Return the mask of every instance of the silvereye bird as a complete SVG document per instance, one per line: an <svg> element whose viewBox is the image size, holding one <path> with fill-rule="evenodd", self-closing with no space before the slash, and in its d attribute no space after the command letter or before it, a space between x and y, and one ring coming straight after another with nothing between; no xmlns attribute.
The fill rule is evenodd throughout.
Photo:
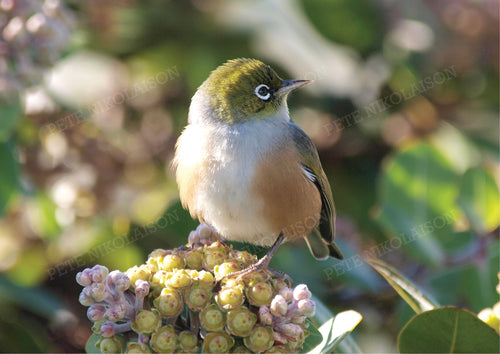
<svg viewBox="0 0 500 354"><path fill-rule="evenodd" d="M342 254L334 242L335 211L329 183L322 168L316 148L304 131L290 119L286 97L293 90L311 82L307 80L282 80L271 67L255 59L235 59L227 62L213 71L193 96L189 109L188 124L177 142L174 164L182 205L189 209L191 216L209 224L225 239L271 247L268 253L254 265L240 272L242 276L259 269L266 268L272 256L282 242L304 238L313 256L318 259L325 259L329 256L342 259Z"/></svg>

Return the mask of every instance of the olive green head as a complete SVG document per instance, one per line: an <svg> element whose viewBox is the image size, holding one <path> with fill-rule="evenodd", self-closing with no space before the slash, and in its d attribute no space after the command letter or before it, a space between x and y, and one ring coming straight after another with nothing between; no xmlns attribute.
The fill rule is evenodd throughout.
<svg viewBox="0 0 500 354"><path fill-rule="evenodd" d="M242 58L240 59L230 60L213 71L200 88L206 98L217 118L222 121L233 123L269 117L275 115L286 103L287 94L294 89L311 81L305 80L282 80L271 67L258 60Z"/></svg>

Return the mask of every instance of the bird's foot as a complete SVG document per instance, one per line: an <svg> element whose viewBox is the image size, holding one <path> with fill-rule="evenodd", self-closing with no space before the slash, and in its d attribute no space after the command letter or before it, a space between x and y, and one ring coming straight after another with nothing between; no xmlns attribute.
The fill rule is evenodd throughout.
<svg viewBox="0 0 500 354"><path fill-rule="evenodd" d="M264 257L259 260L259 261L252 265L242 270L225 275L221 280L223 281L229 279L229 278L234 279L238 281L244 281L247 277L251 275L262 271L266 271L279 278L283 279L288 282L291 287L293 283L292 279L286 273L276 270L272 268L268 267L269 260Z"/></svg>

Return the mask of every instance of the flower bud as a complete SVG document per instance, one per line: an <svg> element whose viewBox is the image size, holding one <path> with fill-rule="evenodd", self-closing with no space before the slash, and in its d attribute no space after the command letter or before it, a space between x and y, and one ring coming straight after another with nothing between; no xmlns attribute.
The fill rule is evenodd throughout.
<svg viewBox="0 0 500 354"><path fill-rule="evenodd" d="M246 288L246 295L251 305L257 306L270 305L273 298L273 288L269 282L260 282Z"/></svg>
<svg viewBox="0 0 500 354"><path fill-rule="evenodd" d="M95 265L91 270L92 281L95 282L104 282L104 281L109 273L109 271L107 267L100 265Z"/></svg>
<svg viewBox="0 0 500 354"><path fill-rule="evenodd" d="M148 282L140 279L138 279L135 283L135 293L137 297L143 298L147 296L149 292L150 287Z"/></svg>
<svg viewBox="0 0 500 354"><path fill-rule="evenodd" d="M237 307L242 305L245 299L242 288L239 286L228 286L230 287L225 287L221 289L215 297L216 301L220 308L227 310L233 309Z"/></svg>
<svg viewBox="0 0 500 354"><path fill-rule="evenodd" d="M297 338L299 338L303 333L303 329L299 325L291 323L283 323L278 325L278 330L283 333L290 337Z"/></svg>
<svg viewBox="0 0 500 354"><path fill-rule="evenodd" d="M96 347L98 347L102 353L120 353L123 351L124 345L124 341L122 337L114 336L110 337L103 337L96 343Z"/></svg>
<svg viewBox="0 0 500 354"><path fill-rule="evenodd" d="M180 256L175 254L168 254L158 260L158 265L160 270L171 271L175 270L176 269L182 269L186 266L185 265L184 259Z"/></svg>
<svg viewBox="0 0 500 354"><path fill-rule="evenodd" d="M273 320L272 315L269 308L266 306L261 306L259 309L258 316L259 314L259 322L264 325L271 325Z"/></svg>
<svg viewBox="0 0 500 354"><path fill-rule="evenodd" d="M187 330L180 332L178 338L179 342L180 352L186 353L187 352L193 352L198 351L198 340L196 335L195 335L191 332Z"/></svg>
<svg viewBox="0 0 500 354"><path fill-rule="evenodd" d="M166 288L164 288L156 299L154 299L153 303L156 309L160 312L162 316L169 317L174 317L179 315L183 311L184 306L181 295L177 290Z"/></svg>
<svg viewBox="0 0 500 354"><path fill-rule="evenodd" d="M103 337L110 337L114 335L115 333L114 329L115 325L115 323L110 321L105 321L107 322L102 323L100 328L100 332Z"/></svg>
<svg viewBox="0 0 500 354"><path fill-rule="evenodd" d="M190 269L201 270L203 266L202 267L203 254L201 250L199 249L192 249L187 251L186 251L184 255L186 264Z"/></svg>
<svg viewBox="0 0 500 354"><path fill-rule="evenodd" d="M256 326L247 337L244 338L244 343L246 347L255 352L262 352L268 350L274 345L273 328L266 326Z"/></svg>
<svg viewBox="0 0 500 354"><path fill-rule="evenodd" d="M89 306L96 302L82 290L82 291L79 296L79 302L84 306ZM86 288L88 288L87 286Z"/></svg>
<svg viewBox="0 0 500 354"><path fill-rule="evenodd" d="M184 293L186 305L193 311L197 312L204 308L210 301L212 296L212 293L210 289L195 286L188 289Z"/></svg>
<svg viewBox="0 0 500 354"><path fill-rule="evenodd" d="M90 321L94 322L99 320L103 318L105 310L105 306L100 304L93 304L88 308L87 313L87 317L88 317Z"/></svg>
<svg viewBox="0 0 500 354"><path fill-rule="evenodd" d="M104 313L104 317L110 321L116 322L124 317L126 313L126 305L121 303L119 303L112 306Z"/></svg>
<svg viewBox="0 0 500 354"><path fill-rule="evenodd" d="M290 288L286 286L284 287L283 287L279 290L279 294L288 302L291 302L293 299L293 290Z"/></svg>
<svg viewBox="0 0 500 354"><path fill-rule="evenodd" d="M173 327L170 325L165 325L155 330L152 335L150 341L150 345L156 353L173 353L178 345L178 340Z"/></svg>
<svg viewBox="0 0 500 354"><path fill-rule="evenodd" d="M226 276L230 274L238 271L242 269L241 268L236 262L226 262L221 264L214 267L214 273L217 280L219 280Z"/></svg>
<svg viewBox="0 0 500 354"><path fill-rule="evenodd" d="M203 353L228 353L234 344L234 340L231 336L224 332L209 332L205 337L202 348Z"/></svg>
<svg viewBox="0 0 500 354"><path fill-rule="evenodd" d="M225 313L220 310L216 304L210 304L203 309L200 313L199 316L202 327L207 331L211 332L215 332L222 331L226 323L226 317Z"/></svg>
<svg viewBox="0 0 500 354"><path fill-rule="evenodd" d="M106 297L108 295L108 291L106 287L103 283L93 283L87 288L89 288L90 296L97 302L103 301Z"/></svg>
<svg viewBox="0 0 500 354"><path fill-rule="evenodd" d="M125 353L130 354L139 354L152 353L150 348L148 345L141 343L133 342L129 342L126 349Z"/></svg>
<svg viewBox="0 0 500 354"><path fill-rule="evenodd" d="M299 316L295 316L291 318L291 321L296 324L304 324L305 322L306 316L300 315Z"/></svg>
<svg viewBox="0 0 500 354"><path fill-rule="evenodd" d="M126 274L117 270L115 270L108 274L109 283L115 287L117 291L122 292L123 292L129 289L130 285L130 280Z"/></svg>
<svg viewBox="0 0 500 354"><path fill-rule="evenodd" d="M151 311L145 310L140 310L136 312L136 316L132 323L132 328L136 333L149 335L161 326L161 317L159 311L156 309L152 309Z"/></svg>
<svg viewBox="0 0 500 354"><path fill-rule="evenodd" d="M310 298L312 294L311 293L305 284L298 284L293 291L293 299L297 300L297 301Z"/></svg>
<svg viewBox="0 0 500 354"><path fill-rule="evenodd" d="M92 281L91 272L89 268L86 268L84 271L77 273L76 278L77 283L82 286L87 286L91 285Z"/></svg>
<svg viewBox="0 0 500 354"><path fill-rule="evenodd" d="M270 306L270 310L273 315L277 316L281 316L281 317L286 315L288 307L288 305L285 299L282 295L276 295L273 299Z"/></svg>
<svg viewBox="0 0 500 354"><path fill-rule="evenodd" d="M315 312L315 304L312 300L308 299L305 299L298 301L297 306L302 315L309 317L313 316Z"/></svg>
<svg viewBox="0 0 500 354"><path fill-rule="evenodd" d="M245 307L242 306L228 312L227 317L227 328L232 335L243 337L249 335L257 321L257 316Z"/></svg>
<svg viewBox="0 0 500 354"><path fill-rule="evenodd" d="M167 285L173 288L180 289L185 288L191 285L192 281L192 279L190 275L186 270L182 269L181 270L177 270L173 273L169 274L167 277L166 285Z"/></svg>

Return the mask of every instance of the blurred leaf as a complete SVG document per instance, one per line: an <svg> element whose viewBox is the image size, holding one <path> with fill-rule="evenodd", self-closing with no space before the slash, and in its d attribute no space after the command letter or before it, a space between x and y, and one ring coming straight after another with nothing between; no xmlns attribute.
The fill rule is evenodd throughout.
<svg viewBox="0 0 500 354"><path fill-rule="evenodd" d="M371 258L366 261L381 274L396 291L412 308L417 313L433 309L438 306L431 300L415 285L392 267L380 260Z"/></svg>
<svg viewBox="0 0 500 354"><path fill-rule="evenodd" d="M29 203L28 207L29 213L28 213L32 227L36 230L34 231L43 238L53 238L59 234L61 230L61 228L56 218L56 205L52 199L47 194L42 191L40 191Z"/></svg>
<svg viewBox="0 0 500 354"><path fill-rule="evenodd" d="M10 103L6 103L0 104L0 141L6 141L10 136L12 131L17 125L22 115L22 111L21 108L20 103L17 99L15 102Z"/></svg>
<svg viewBox="0 0 500 354"><path fill-rule="evenodd" d="M22 323L16 323L10 319L2 319L0 322L0 349L2 353L38 353L47 352L48 342L40 331L40 329L35 327L30 324Z"/></svg>
<svg viewBox="0 0 500 354"><path fill-rule="evenodd" d="M12 280L21 285L36 285L45 279L47 275L48 262L45 256L45 252L42 247L32 247L32 248L24 251L18 259L14 266L6 271L6 275Z"/></svg>
<svg viewBox="0 0 500 354"><path fill-rule="evenodd" d="M453 226L457 212L455 202L458 192L457 181L458 177L450 165L437 149L426 143L419 143L404 150L389 158L384 165L378 187L381 212L378 220L384 228L391 232L401 234L403 241L403 246L414 258L427 264L436 265L441 263L444 257L442 246L439 241L446 243L453 231Z"/></svg>
<svg viewBox="0 0 500 354"><path fill-rule="evenodd" d="M116 269L124 271L133 266L142 264L144 261L144 257L141 251L134 245L128 245L124 247L118 247L110 252L102 256L102 257L97 263L105 265L110 269ZM127 241L124 239L123 244Z"/></svg>
<svg viewBox="0 0 500 354"><path fill-rule="evenodd" d="M483 169L477 168L472 168L467 171L462 178L460 193L458 199L458 203L464 211L472 227L476 232L483 233L492 231L498 227L500 223L500 192L493 176L488 172Z"/></svg>
<svg viewBox="0 0 500 354"><path fill-rule="evenodd" d="M313 318L314 322L320 325L319 330L323 339L320 344L309 350L309 353L324 353L333 351L338 346L337 351L342 353L347 352L354 352L361 353L361 352L356 343L352 338L347 337L359 323L362 319L362 316L354 310L344 311L335 316L331 313L327 307L313 295L311 299L316 303L316 310ZM304 352L308 351L304 346Z"/></svg>
<svg viewBox="0 0 500 354"><path fill-rule="evenodd" d="M14 150L11 143L0 143L0 170L2 174L0 186L0 216L4 214L8 203L12 196L16 194L19 188L19 180L20 178L19 165L14 156Z"/></svg>
<svg viewBox="0 0 500 354"><path fill-rule="evenodd" d="M433 310L424 312L412 318L401 331L398 338L398 348L400 353L493 353L497 352L500 345L498 334L490 327L471 313L462 309L451 307L443 307Z"/></svg>
<svg viewBox="0 0 500 354"><path fill-rule="evenodd" d="M85 352L91 354L89 353L96 354L100 354L101 352L97 347L96 345L98 341L102 338L102 336L97 334L93 333L89 338L85 346Z"/></svg>

